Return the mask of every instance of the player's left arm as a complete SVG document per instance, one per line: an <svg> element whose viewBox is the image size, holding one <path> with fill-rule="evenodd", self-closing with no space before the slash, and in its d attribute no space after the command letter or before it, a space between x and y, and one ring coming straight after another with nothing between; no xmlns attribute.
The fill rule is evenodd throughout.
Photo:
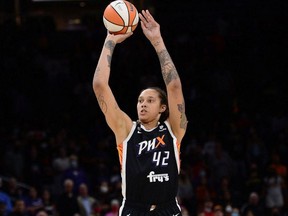
<svg viewBox="0 0 288 216"><path fill-rule="evenodd" d="M187 127L187 123L188 123L185 111L185 102L182 90L182 86L180 78L176 68L173 62L169 53L166 48L164 43L162 39L159 40L153 44L153 45L156 50L158 57L160 62L162 75L166 86L167 92L169 111L169 116L168 120L171 126L173 132L177 138L180 143L186 131Z"/></svg>
<svg viewBox="0 0 288 216"><path fill-rule="evenodd" d="M141 21L141 26L144 34L149 40L153 46L158 56L160 62L162 74L166 87L167 91L169 111L169 116L168 120L172 128L173 132L177 138L179 143L180 143L186 131L187 125L187 120L185 112L185 103L183 95L181 81L175 66L167 50L160 31L160 26L155 20L148 10L142 10L142 14L138 14Z"/></svg>

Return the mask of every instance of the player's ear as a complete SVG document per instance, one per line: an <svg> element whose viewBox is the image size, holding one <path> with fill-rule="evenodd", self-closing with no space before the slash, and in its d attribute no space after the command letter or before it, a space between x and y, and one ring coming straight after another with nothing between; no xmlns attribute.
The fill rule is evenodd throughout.
<svg viewBox="0 0 288 216"><path fill-rule="evenodd" d="M160 113L166 112L165 111L167 108L167 106L165 105L161 105Z"/></svg>

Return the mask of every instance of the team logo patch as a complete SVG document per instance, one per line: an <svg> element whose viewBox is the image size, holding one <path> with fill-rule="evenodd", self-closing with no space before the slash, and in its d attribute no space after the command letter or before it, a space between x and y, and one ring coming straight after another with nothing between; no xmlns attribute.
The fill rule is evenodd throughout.
<svg viewBox="0 0 288 216"><path fill-rule="evenodd" d="M165 144L165 143L164 139L165 135L160 136L162 137L159 136L150 140L146 141L148 140L143 141L138 144L139 146L138 156L142 154L144 152L149 152L154 150L154 149L159 147L160 146L164 146Z"/></svg>

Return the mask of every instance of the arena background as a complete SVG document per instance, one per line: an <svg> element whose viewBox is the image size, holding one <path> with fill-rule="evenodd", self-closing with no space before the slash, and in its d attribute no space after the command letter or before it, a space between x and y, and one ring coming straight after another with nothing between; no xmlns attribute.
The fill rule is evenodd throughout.
<svg viewBox="0 0 288 216"><path fill-rule="evenodd" d="M220 143L236 165L231 176L236 205L240 206L246 199L250 191L243 192L251 164L257 163L263 180L272 159L272 153L280 154L281 162L287 167L287 142L288 138L287 111L288 98L287 79L287 18L285 1L211 0L172 1L168 0L131 0L139 10L149 8L160 24L163 36L183 83L187 117L189 122L187 134L182 143L182 164L186 171L194 168L201 161L208 162L204 150L207 143L213 139ZM53 188L56 172L52 164L54 159L58 157L60 148L64 147L68 153L78 155L80 164L89 175L89 182L97 184L104 178L109 178L111 167L118 166L118 160L112 133L107 126L100 111L91 87L93 75L106 33L102 20L102 14L109 1L91 0L80 1L0 0L0 174L4 179L14 177L24 184L40 187L44 183ZM112 62L111 86L122 109L136 118L136 104L139 91L150 85L163 85L158 58L138 25L134 35L122 44L118 45ZM30 159L31 149L36 150L40 156L37 166L41 171L34 173ZM261 143L258 154L253 151L253 142ZM22 160L12 160L14 155L20 153ZM207 164L207 173L211 173L212 165ZM195 190L195 176L190 179ZM102 165L106 168L103 175Z"/></svg>

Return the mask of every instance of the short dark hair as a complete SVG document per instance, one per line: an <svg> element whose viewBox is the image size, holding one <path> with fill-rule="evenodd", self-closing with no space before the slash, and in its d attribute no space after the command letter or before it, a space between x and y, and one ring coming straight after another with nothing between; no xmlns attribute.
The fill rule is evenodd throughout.
<svg viewBox="0 0 288 216"><path fill-rule="evenodd" d="M149 87L147 88L142 90L140 94L145 90L147 89L151 89L157 91L160 98L160 103L161 105L165 105L166 107L165 111L162 114L161 112L161 116L159 120L160 122L164 122L169 117L169 113L168 100L166 92L162 89L158 87Z"/></svg>

